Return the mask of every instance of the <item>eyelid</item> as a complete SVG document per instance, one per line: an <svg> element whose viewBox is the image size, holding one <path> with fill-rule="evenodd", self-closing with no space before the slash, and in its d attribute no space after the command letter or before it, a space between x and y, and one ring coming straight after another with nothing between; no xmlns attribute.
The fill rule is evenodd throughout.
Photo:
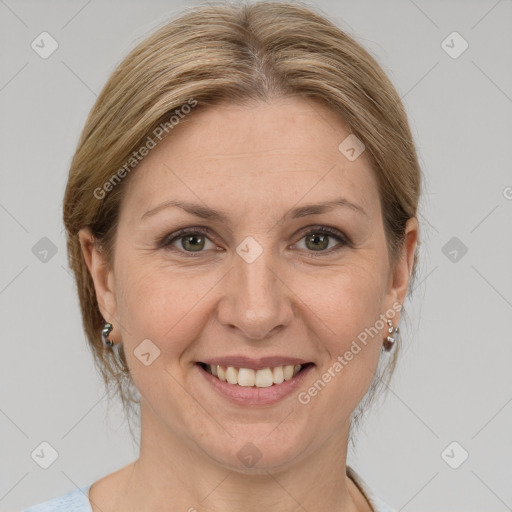
<svg viewBox="0 0 512 512"><path fill-rule="evenodd" d="M349 237L338 229L327 225L314 224L302 228L298 233L300 237L294 245L301 240L305 236L311 233L322 233L334 238L338 238L338 245L328 250L315 252L316 251L306 251L308 255L313 257L331 254L336 252L344 246L352 247L352 243ZM203 226L197 226L193 227L186 227L165 235L159 239L157 243L159 248L176 251L189 257L196 257L207 251L199 251L196 253L183 251L179 249L170 248L175 241L188 235L198 234L202 234L206 236L215 238L215 234L210 228Z"/></svg>
<svg viewBox="0 0 512 512"><path fill-rule="evenodd" d="M158 239L157 244L159 248L166 248L170 246L175 241L185 236L195 234L201 234L206 235L209 237L213 237L215 236L213 232L210 228L199 226L195 227L189 227L180 229L171 233L166 234L162 237Z"/></svg>
<svg viewBox="0 0 512 512"><path fill-rule="evenodd" d="M354 247L349 237L343 233L343 232L336 228L324 225L311 225L304 228L300 232L300 236L299 241L307 235L311 233L322 233L332 238L338 239L338 244L330 249L322 251L306 251L307 257L313 257L313 258L332 255L340 251L344 247Z"/></svg>

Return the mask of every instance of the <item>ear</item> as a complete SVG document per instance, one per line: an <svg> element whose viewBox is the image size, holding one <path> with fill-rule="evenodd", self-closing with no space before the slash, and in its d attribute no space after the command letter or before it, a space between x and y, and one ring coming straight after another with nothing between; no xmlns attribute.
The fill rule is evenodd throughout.
<svg viewBox="0 0 512 512"><path fill-rule="evenodd" d="M103 256L97 247L94 237L89 228L84 228L79 231L78 235L84 258L90 274L93 280L97 299L100 311L104 319L108 322L114 323L113 321L116 315L117 309L115 290L115 282L113 272L109 267ZM119 331L115 329L109 337L115 341L114 332Z"/></svg>
<svg viewBox="0 0 512 512"><path fill-rule="evenodd" d="M412 217L407 221L405 231L405 239L398 259L394 267L391 272L388 290L391 302L389 307L398 302L403 305L407 293L414 261L414 257L418 239L418 233L419 229L418 222L416 217Z"/></svg>

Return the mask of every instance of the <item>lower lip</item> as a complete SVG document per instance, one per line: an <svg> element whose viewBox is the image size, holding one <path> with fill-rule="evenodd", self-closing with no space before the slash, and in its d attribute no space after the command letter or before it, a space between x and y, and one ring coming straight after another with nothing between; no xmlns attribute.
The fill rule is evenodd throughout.
<svg viewBox="0 0 512 512"><path fill-rule="evenodd" d="M196 366L205 379L215 390L229 401L238 405L268 405L276 403L290 395L299 387L314 365L310 365L302 370L289 380L264 388L239 386L238 384L232 384L222 381L205 370L197 362Z"/></svg>

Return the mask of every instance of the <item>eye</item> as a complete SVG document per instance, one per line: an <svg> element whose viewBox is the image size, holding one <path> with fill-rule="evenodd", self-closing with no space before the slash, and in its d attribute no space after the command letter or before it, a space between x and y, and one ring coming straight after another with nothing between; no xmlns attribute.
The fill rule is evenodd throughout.
<svg viewBox="0 0 512 512"><path fill-rule="evenodd" d="M194 253L199 253L204 252L208 242L215 248L215 246L207 236L212 234L208 228L201 228L184 228L163 238L159 243L159 247L184 253L188 256L195 257ZM345 245L350 245L350 241L339 231L333 228L326 226L318 226L305 232L300 240L305 240L306 251L311 253L328 253L329 254L338 250ZM334 249L328 250L330 238L338 241L338 247ZM312 258L317 256L315 254L311 254Z"/></svg>
<svg viewBox="0 0 512 512"><path fill-rule="evenodd" d="M331 253L339 250L342 246L349 245L349 241L342 233L335 229L327 226L321 226L311 229L310 228L300 240L305 240L305 247L308 252L319 253ZM329 239L335 239L339 242L338 247L332 250L326 250L329 246ZM315 253L310 256L316 257Z"/></svg>
<svg viewBox="0 0 512 512"><path fill-rule="evenodd" d="M165 237L164 238L159 245L162 247L172 250L182 250L187 253L192 253L203 252L202 250L205 246L207 241L213 245L206 235L211 233L208 229L202 228L185 228ZM177 242L178 242L178 247L171 247Z"/></svg>

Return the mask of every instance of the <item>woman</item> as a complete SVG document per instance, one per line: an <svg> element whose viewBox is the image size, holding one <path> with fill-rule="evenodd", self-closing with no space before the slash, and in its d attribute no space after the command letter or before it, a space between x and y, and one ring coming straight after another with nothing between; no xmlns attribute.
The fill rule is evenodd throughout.
<svg viewBox="0 0 512 512"><path fill-rule="evenodd" d="M141 430L139 459L94 483L29 509L118 512L170 510L385 511L393 510L374 495L360 475L346 464L347 450L360 417L374 399L384 376L391 377L398 353L397 336L402 307L416 268L418 233L417 211L421 174L406 115L396 91L375 60L364 49L325 18L304 5L264 2L236 7L226 4L196 6L161 28L133 50L112 75L90 113L72 163L64 200L64 221L67 230L69 261L76 277L85 331L108 390L113 384L128 411L140 409Z"/></svg>

